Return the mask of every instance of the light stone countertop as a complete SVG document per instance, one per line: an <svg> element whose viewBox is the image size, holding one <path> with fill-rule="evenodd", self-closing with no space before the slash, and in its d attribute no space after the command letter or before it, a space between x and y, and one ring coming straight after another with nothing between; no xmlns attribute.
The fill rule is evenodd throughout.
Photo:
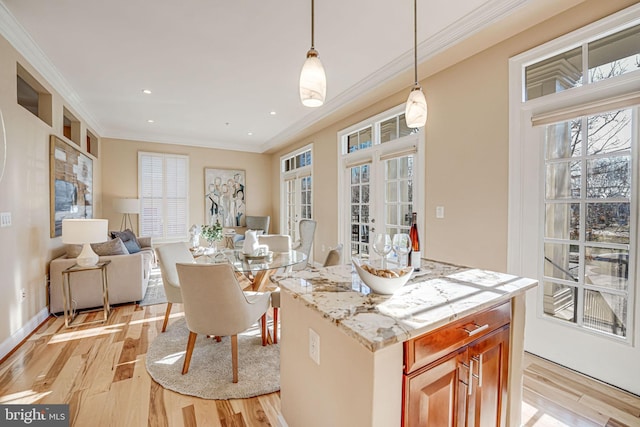
<svg viewBox="0 0 640 427"><path fill-rule="evenodd" d="M375 351L395 343L402 342L435 329L457 319L508 300L514 296L538 285L536 280L495 272L459 266L423 259L420 272L415 273L408 283L392 295L376 295L361 281L352 264L321 268L312 268L287 275L273 276L272 280L278 283L282 289L328 319L371 351Z"/></svg>

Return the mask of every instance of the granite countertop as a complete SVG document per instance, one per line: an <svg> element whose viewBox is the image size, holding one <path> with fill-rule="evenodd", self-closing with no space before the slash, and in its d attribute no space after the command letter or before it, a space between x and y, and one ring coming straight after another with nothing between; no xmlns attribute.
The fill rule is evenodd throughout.
<svg viewBox="0 0 640 427"><path fill-rule="evenodd" d="M537 284L536 280L490 271L471 268L422 259L421 271L415 273L408 283L392 295L375 295L361 280L351 264L322 268L312 268L284 276L273 276L282 289L299 299L308 307L315 310L372 351L418 336L474 312L506 301Z"/></svg>

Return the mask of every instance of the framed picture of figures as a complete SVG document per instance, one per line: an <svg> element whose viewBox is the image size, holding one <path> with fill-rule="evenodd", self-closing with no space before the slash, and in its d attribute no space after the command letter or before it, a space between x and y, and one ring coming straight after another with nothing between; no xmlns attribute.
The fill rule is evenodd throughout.
<svg viewBox="0 0 640 427"><path fill-rule="evenodd" d="M205 190L205 218L206 224L214 225L217 219L223 227L241 226L245 226L246 202L245 170L204 168Z"/></svg>
<svg viewBox="0 0 640 427"><path fill-rule="evenodd" d="M62 220L70 218L93 218L93 168L92 159L56 136L51 134L50 141L50 237L62 236Z"/></svg>

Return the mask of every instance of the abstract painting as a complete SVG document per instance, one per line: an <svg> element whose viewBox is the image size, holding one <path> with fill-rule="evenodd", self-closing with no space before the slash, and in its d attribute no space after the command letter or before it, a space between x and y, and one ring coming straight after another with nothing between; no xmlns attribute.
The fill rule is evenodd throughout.
<svg viewBox="0 0 640 427"><path fill-rule="evenodd" d="M246 212L245 199L246 195L245 178L245 170L204 168L205 188L205 224L213 225L218 220L223 227L245 226L245 216Z"/></svg>

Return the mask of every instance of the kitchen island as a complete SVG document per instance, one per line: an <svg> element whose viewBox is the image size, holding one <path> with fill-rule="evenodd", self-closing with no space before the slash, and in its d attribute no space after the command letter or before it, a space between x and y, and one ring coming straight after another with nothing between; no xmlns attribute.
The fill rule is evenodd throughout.
<svg viewBox="0 0 640 427"><path fill-rule="evenodd" d="M396 426L405 425L417 425L410 417L444 425L460 417L459 409L442 408L438 416L432 408L447 404L479 413L481 404L498 406L500 425L519 425L522 378L522 365L525 291L536 286L535 280L423 259L420 271L403 287L392 295L373 295L350 265L308 270L274 278L282 288L281 395L282 414L289 427ZM482 389L483 373L486 390L492 382L491 373L505 390L470 398ZM453 362L451 374L435 376L434 387L419 384L443 369L443 362ZM491 353L479 354L488 347L480 338L491 343ZM453 401L468 394L470 400L460 404ZM468 352L477 348L481 350L476 356Z"/></svg>

